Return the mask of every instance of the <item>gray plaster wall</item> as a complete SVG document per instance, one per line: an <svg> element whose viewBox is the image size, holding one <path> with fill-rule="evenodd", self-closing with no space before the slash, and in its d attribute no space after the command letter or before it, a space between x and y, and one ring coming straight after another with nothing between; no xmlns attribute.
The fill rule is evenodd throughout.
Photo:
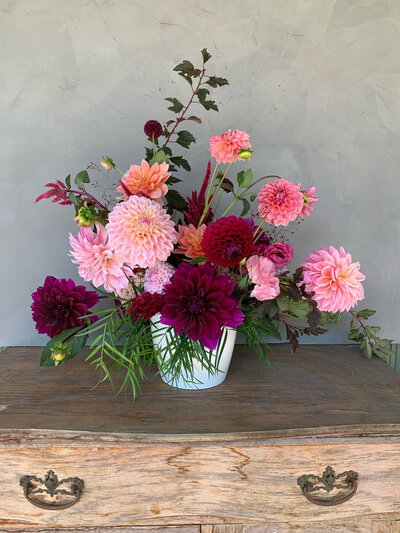
<svg viewBox="0 0 400 533"><path fill-rule="evenodd" d="M399 341L399 291L400 91L400 2L396 0L185 0L159 1L105 0L0 0L1 211L1 253L0 270L1 290L0 345L42 345L48 338L36 334L30 315L30 295L48 274L80 280L68 256L67 231L76 231L71 209L44 202L34 205L34 198L43 191L44 184L85 168L91 161L98 162L102 155L112 155L123 169L142 160L144 139L142 127L147 119L165 120L169 117L163 97L174 95L187 99L187 85L170 71L181 58L196 59L205 45L213 55L212 71L229 79L231 85L216 94L221 113L203 112L204 125L191 128L198 138L190 155L193 172L185 177L184 192L199 184L207 162L208 138L229 128L249 131L255 152L251 164L255 174L275 173L307 186L315 183L320 200L313 213L293 236L295 264L320 245L343 245L361 265L366 276L364 305L378 310L375 323L382 326L384 335ZM325 342L346 342L347 319L323 338Z"/></svg>

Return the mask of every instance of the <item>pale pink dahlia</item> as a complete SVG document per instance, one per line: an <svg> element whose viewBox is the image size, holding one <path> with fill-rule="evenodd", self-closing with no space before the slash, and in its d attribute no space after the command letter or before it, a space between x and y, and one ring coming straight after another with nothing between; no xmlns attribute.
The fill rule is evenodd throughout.
<svg viewBox="0 0 400 533"><path fill-rule="evenodd" d="M314 186L306 189L302 191L303 195L303 207L301 213L300 211L300 216L302 217L310 215L312 210L313 210L313 205L311 205L319 200L314 196L315 191L315 187ZM299 183L299 187L301 188L301 186Z"/></svg>
<svg viewBox="0 0 400 533"><path fill-rule="evenodd" d="M271 224L287 226L289 222L295 220L300 214L303 208L304 203L303 196L299 185L295 185L287 180L279 179L265 185L259 193L257 198L259 202L258 212L262 218Z"/></svg>
<svg viewBox="0 0 400 533"><path fill-rule="evenodd" d="M113 249L109 246L107 232L103 225L96 223L97 234L94 233L91 228L86 227L82 227L77 237L69 233L69 238L72 249L70 256L74 257L73 262L79 265L78 270L80 276L86 281L91 281L95 287L103 286L106 291L118 294L124 289L128 288L128 281L123 268L123 257L115 253Z"/></svg>
<svg viewBox="0 0 400 533"><path fill-rule="evenodd" d="M154 163L151 167L147 161L142 160L141 165L131 165L130 169L124 174L123 180L124 188L121 184L117 189L118 191L124 193L123 199L128 199L127 189L133 195L144 196L153 199L160 198L166 195L168 191L166 183L171 174L168 171L169 165L166 163Z"/></svg>
<svg viewBox="0 0 400 533"><path fill-rule="evenodd" d="M175 271L175 268L170 264L165 262L161 262L146 270L144 278L144 290L151 294L156 294L154 293L163 294L164 286L169 283L171 278Z"/></svg>
<svg viewBox="0 0 400 533"><path fill-rule="evenodd" d="M137 266L144 268L153 266L160 261L165 261L172 251L177 240L177 234L170 216L159 204L145 197L130 196L128 200L117 204L109 215L109 221L106 227L111 245L117 254L121 255L126 263L132 267Z"/></svg>
<svg viewBox="0 0 400 533"><path fill-rule="evenodd" d="M247 149L251 147L249 140L249 136L246 132L238 130L233 131L230 130L218 136L211 138L209 142L211 155L219 163L229 163L235 160L241 149Z"/></svg>
<svg viewBox="0 0 400 533"><path fill-rule="evenodd" d="M356 305L357 301L364 299L364 291L361 283L366 277L359 271L360 267L359 263L352 263L352 257L341 246L339 251L331 245L328 250L324 247L308 256L305 263L301 265L303 268L303 278L307 292L314 293L313 299L317 302L318 308L322 311L334 312L349 310Z"/></svg>

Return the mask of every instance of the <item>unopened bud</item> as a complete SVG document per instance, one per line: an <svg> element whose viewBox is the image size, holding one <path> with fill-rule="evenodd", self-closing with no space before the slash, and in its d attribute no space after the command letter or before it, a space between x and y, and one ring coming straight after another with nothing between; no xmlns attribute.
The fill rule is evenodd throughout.
<svg viewBox="0 0 400 533"><path fill-rule="evenodd" d="M97 213L94 207L90 206L85 202L83 206L78 211L77 215L74 219L77 223L79 227L90 227L97 219Z"/></svg>
<svg viewBox="0 0 400 533"><path fill-rule="evenodd" d="M241 159L245 159L250 160L252 155L252 151L247 149L242 149L239 153L239 158Z"/></svg>
<svg viewBox="0 0 400 533"><path fill-rule="evenodd" d="M64 361L69 350L66 346L64 346L62 342L58 341L57 341L54 346L51 350L51 357L55 362L55 366L57 366L62 362Z"/></svg>
<svg viewBox="0 0 400 533"><path fill-rule="evenodd" d="M101 161L101 165L105 170L110 171L113 167L113 163L111 158L107 157L108 158L103 158Z"/></svg>

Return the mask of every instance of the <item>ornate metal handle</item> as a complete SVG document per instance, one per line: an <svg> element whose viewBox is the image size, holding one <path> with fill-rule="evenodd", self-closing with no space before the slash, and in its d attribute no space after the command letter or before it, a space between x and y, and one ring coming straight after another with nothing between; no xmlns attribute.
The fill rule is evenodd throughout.
<svg viewBox="0 0 400 533"><path fill-rule="evenodd" d="M23 476L20 480L20 484L23 488L25 497L30 503L42 509L51 510L60 510L69 508L76 504L79 500L85 483L81 479L74 477L70 477L59 481L57 475L51 470L49 470L44 479L33 476ZM62 503L56 501L52 502L41 501L31 497L34 494L48 494L52 497L58 494L73 496L73 499ZM58 488L63 485L66 488ZM39 485L46 487L42 489Z"/></svg>
<svg viewBox="0 0 400 533"><path fill-rule="evenodd" d="M322 476L311 475L304 475L298 478L297 483L300 487L304 495L311 503L322 506L332 506L341 504L351 499L357 491L358 483L358 473L353 471L347 471L340 474L336 475L334 470L331 466L327 466ZM344 491L334 496L326 498L322 498L318 497L317 493L322 490L330 493L334 489L344 489Z"/></svg>

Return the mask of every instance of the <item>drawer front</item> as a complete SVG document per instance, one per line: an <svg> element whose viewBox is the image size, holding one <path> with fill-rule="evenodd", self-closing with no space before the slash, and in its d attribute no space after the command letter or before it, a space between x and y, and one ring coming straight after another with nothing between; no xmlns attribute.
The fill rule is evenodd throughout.
<svg viewBox="0 0 400 533"><path fill-rule="evenodd" d="M0 445L0 524L7 524L8 528L19 528L24 525L30 528L57 527L111 526L184 524L310 522L350 520L360 516L372 518L388 512L388 520L400 519L400 442L382 442L341 444L268 445L262 442L177 444L169 443L145 444L115 443L63 442L59 440ZM26 500L19 482L22 476L31 475L43 477L50 468L61 478L75 476L85 481L81 499L70 508L54 512L36 507ZM304 474L320 475L329 464L338 472L353 470L359 474L358 491L350 501L331 507L322 507L311 503L305 498L297 484L297 479Z"/></svg>

